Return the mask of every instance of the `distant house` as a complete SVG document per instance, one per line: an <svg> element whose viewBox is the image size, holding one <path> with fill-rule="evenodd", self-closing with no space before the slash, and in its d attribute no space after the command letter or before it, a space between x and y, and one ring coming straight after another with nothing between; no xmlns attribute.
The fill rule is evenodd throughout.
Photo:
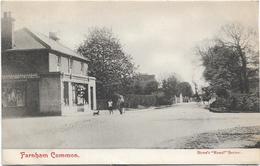
<svg viewBox="0 0 260 166"><path fill-rule="evenodd" d="M2 112L4 116L19 115L49 114L62 115L80 112L89 112L96 109L96 92L95 77L88 77L88 64L89 60L61 44L55 34L51 33L47 36L37 33L25 28L13 32L13 24L14 20L11 16L10 12L5 12L2 21L2 78Z"/></svg>

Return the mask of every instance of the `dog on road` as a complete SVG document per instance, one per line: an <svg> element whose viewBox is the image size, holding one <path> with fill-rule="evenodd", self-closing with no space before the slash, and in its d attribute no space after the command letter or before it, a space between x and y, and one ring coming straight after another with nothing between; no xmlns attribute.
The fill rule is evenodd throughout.
<svg viewBox="0 0 260 166"><path fill-rule="evenodd" d="M99 109L98 111L94 111L93 114L93 116L99 115Z"/></svg>

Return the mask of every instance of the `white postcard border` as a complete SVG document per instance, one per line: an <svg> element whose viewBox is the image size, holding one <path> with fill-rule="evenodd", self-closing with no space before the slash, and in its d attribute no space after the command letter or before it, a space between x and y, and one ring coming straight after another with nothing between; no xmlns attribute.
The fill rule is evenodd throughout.
<svg viewBox="0 0 260 166"><path fill-rule="evenodd" d="M260 164L260 149L194 149L190 150L184 149L3 149L2 154L3 160L3 164L7 165L16 164Z"/></svg>

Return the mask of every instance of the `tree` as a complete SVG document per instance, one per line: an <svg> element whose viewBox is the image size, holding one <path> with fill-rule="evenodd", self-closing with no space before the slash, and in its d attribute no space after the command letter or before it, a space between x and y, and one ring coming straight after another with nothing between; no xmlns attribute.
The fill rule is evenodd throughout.
<svg viewBox="0 0 260 166"><path fill-rule="evenodd" d="M193 98L196 100L194 101L199 101L200 99L198 92L198 87L197 83L193 81L195 92L193 96Z"/></svg>
<svg viewBox="0 0 260 166"><path fill-rule="evenodd" d="M135 94L143 94L143 89L139 84L135 84L132 89L131 91Z"/></svg>
<svg viewBox="0 0 260 166"><path fill-rule="evenodd" d="M126 93L130 88L132 77L134 75L136 67L132 60L132 57L124 52L119 40L113 34L112 30L105 28L94 28L90 29L87 37L79 47L78 46L77 52L86 57L90 60L89 65L89 75L97 78L97 98L105 98L109 96L115 92L122 93Z"/></svg>
<svg viewBox="0 0 260 166"><path fill-rule="evenodd" d="M152 94L152 93L157 91L158 89L158 85L160 84L156 81L152 81L148 83L147 84L144 88L144 93L147 94Z"/></svg>
<svg viewBox="0 0 260 166"><path fill-rule="evenodd" d="M182 96L184 96L190 97L194 94L193 93L191 85L187 82L182 82L177 85L178 92L178 96L181 92Z"/></svg>
<svg viewBox="0 0 260 166"><path fill-rule="evenodd" d="M223 96L227 96L230 91L239 91L242 93L249 93L249 77L256 76L254 71L258 71L258 67L259 63L257 58L255 58L258 54L255 43L257 43L254 38L254 31L251 29L245 29L242 25L233 23L232 24L228 24L222 27L220 33L219 37L209 42L209 46L199 47L196 52L202 57L202 63L205 68L204 73L204 77L210 83L210 88L219 95Z"/></svg>
<svg viewBox="0 0 260 166"><path fill-rule="evenodd" d="M168 99L174 97L176 94L177 96L178 89L177 91L177 86L179 83L178 79L173 75L170 76L166 79L162 80L162 91L163 91L165 95Z"/></svg>
<svg viewBox="0 0 260 166"><path fill-rule="evenodd" d="M209 101L213 94L212 89L209 87L202 87L201 91L202 90L201 98L202 96L203 101Z"/></svg>
<svg viewBox="0 0 260 166"><path fill-rule="evenodd" d="M249 75L250 69L248 69L248 63L257 56L258 58L258 42L257 35L258 37L256 30L255 30L251 28L246 28L242 25L238 23L232 23L224 25L221 29L220 38L217 39L218 41L227 47L231 48L237 57L239 61L241 66L240 71L240 87L241 93L248 93L249 91Z"/></svg>
<svg viewBox="0 0 260 166"><path fill-rule="evenodd" d="M227 95L228 91L233 90L239 89L238 85L237 84L239 77L240 66L239 66L237 57L231 49L224 46L217 45L213 45L215 46L208 48L206 52L201 53L203 64L205 68L204 73L203 73L205 78L209 83L211 87L218 95L225 96Z"/></svg>

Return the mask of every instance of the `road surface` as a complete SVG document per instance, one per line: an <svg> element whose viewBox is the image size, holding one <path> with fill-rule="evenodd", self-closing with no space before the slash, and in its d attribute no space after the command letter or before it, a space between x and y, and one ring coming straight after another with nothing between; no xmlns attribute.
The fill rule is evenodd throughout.
<svg viewBox="0 0 260 166"><path fill-rule="evenodd" d="M49 117L38 117L22 118L4 119L2 123L3 131L2 129L3 148L194 148L186 141L200 141L205 143L205 133L209 137L215 137L214 133L240 131L246 131L250 130L251 136L253 135L257 142L260 140L260 113L214 113L210 112L201 105L194 103L183 103L164 108L156 109L146 109L135 111L129 111L122 115L116 110L113 115L109 115L108 112L103 112L98 116L87 115L83 116ZM230 143L224 142L225 147L240 147L236 144L232 144L232 140L229 140ZM214 144L214 146L209 148L217 148L220 144Z"/></svg>

